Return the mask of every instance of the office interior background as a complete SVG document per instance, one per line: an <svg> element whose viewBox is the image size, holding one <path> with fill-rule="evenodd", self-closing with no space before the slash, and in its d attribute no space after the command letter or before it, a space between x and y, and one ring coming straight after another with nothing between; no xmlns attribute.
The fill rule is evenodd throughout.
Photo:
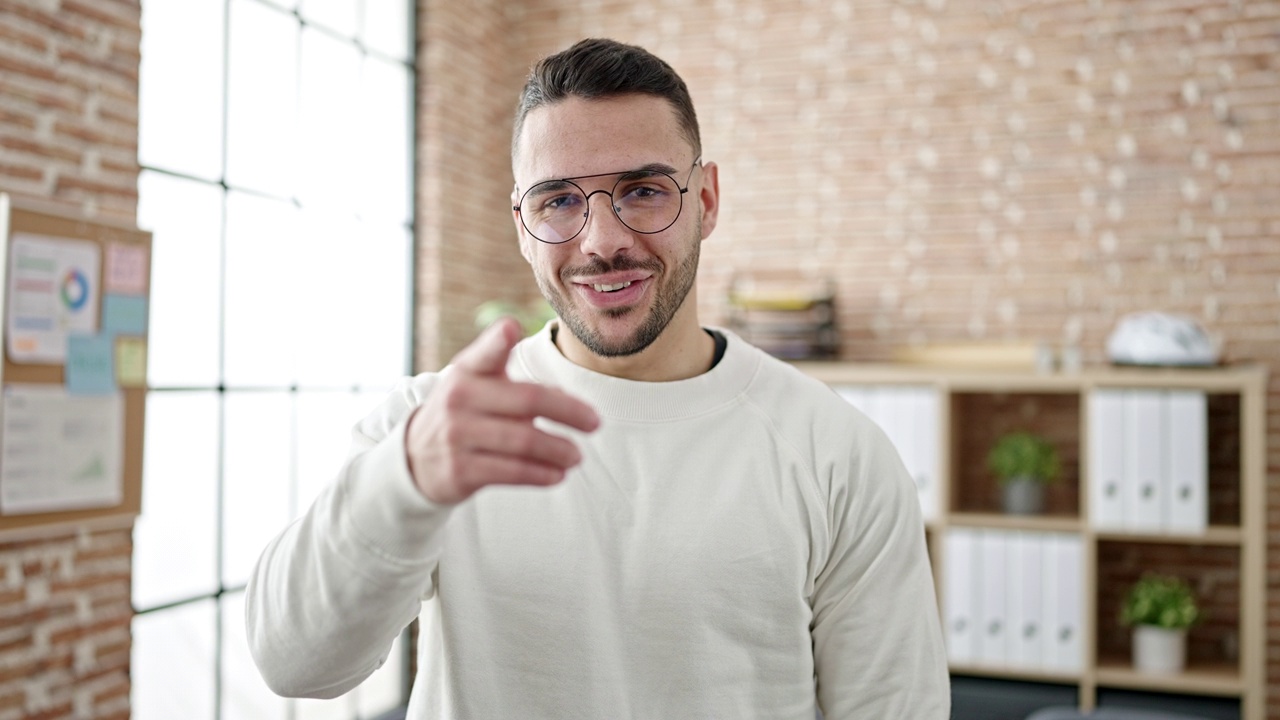
<svg viewBox="0 0 1280 720"><path fill-rule="evenodd" d="M514 100L531 62L586 35L639 43L671 62L689 83L702 126L705 159L721 164L722 220L703 248L699 295L704 323L724 322L730 285L744 278L833 283L845 361L890 361L902 349L944 343L1016 341L1079 349L1086 364L1103 363L1106 336L1125 313L1155 309L1192 315L1221 343L1225 360L1267 365L1267 716L1280 717L1280 83L1280 3L1267 0L833 0L685 2L380 0L0 0L0 191L155 232L143 514L136 520L0 536L0 718L374 718L402 702L409 660L402 646L366 686L335 702L284 701L268 695L247 660L238 595L258 548L306 504L341 458L346 429L401 373L439 368L475 335L474 309L488 299L528 302L537 292L516 247L510 212L509 132Z"/></svg>

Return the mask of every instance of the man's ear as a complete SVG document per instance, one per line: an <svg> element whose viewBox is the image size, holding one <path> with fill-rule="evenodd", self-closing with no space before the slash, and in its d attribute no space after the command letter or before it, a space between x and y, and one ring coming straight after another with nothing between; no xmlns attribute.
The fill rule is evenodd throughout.
<svg viewBox="0 0 1280 720"><path fill-rule="evenodd" d="M517 208L519 202L518 187L514 187L511 196L512 215L522 257L531 265L533 262L529 244L531 240L524 226Z"/></svg>
<svg viewBox="0 0 1280 720"><path fill-rule="evenodd" d="M716 227L718 217L719 201L718 174L718 166L713 162L705 162L702 166L702 176L698 198L701 217L702 239L708 237Z"/></svg>

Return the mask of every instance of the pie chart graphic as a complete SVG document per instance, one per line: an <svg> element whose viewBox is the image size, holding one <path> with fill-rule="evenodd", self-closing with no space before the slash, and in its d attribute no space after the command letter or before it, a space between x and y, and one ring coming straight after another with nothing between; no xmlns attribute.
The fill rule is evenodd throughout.
<svg viewBox="0 0 1280 720"><path fill-rule="evenodd" d="M61 298L65 306L73 312L82 309L87 302L90 296L88 281L83 272L78 269L72 268L67 272L61 284Z"/></svg>

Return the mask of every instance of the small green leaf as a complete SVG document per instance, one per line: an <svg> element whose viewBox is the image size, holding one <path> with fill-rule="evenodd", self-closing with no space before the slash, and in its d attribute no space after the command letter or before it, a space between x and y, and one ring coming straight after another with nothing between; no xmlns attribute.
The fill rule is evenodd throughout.
<svg viewBox="0 0 1280 720"><path fill-rule="evenodd" d="M1014 432L1002 436L988 454L987 461L988 467L1002 483L1021 477L1033 478L1043 483L1050 483L1057 479L1060 469L1060 462L1056 449L1044 438L1028 432Z"/></svg>
<svg viewBox="0 0 1280 720"><path fill-rule="evenodd" d="M1120 618L1123 625L1151 625L1171 629L1185 629L1196 623L1201 615L1190 586L1180 578L1147 573L1130 588L1121 609Z"/></svg>

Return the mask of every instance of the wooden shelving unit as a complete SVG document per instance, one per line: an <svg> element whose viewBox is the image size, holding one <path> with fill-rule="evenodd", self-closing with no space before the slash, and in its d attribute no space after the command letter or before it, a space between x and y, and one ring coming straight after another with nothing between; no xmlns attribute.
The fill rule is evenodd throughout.
<svg viewBox="0 0 1280 720"><path fill-rule="evenodd" d="M1093 368L1070 374L928 366L811 362L795 364L804 372L833 386L926 386L938 396L938 513L927 522L935 578L941 581L940 543L948 528L1066 533L1079 537L1083 549L1084 663L1079 673L974 663L952 664L957 674L1078 686L1081 709L1095 708L1099 690L1116 689L1239 699L1242 720L1265 720L1265 557L1266 369L1254 365L1206 369ZM1200 533L1131 532L1096 529L1089 519L1088 415L1084 401L1094 389L1202 390L1211 399L1208 426L1210 449L1209 526ZM1134 671L1128 656L1127 633L1115 620L1118 589L1102 580L1132 571L1133 563L1179 562L1181 556L1193 572L1198 566L1228 567L1220 596L1230 600L1191 656L1186 671L1165 677ZM1045 516L1004 516L987 498L993 494L976 453L995 431L969 416L1016 410L1032 422L1043 421L1065 457L1066 490L1051 498ZM1202 642L1210 631L1233 638L1232 642ZM1037 412L1058 417L1035 418Z"/></svg>
<svg viewBox="0 0 1280 720"><path fill-rule="evenodd" d="M1240 697L1246 690L1242 676L1237 667L1225 665L1190 666L1186 671L1175 675L1159 676L1139 673L1126 663L1118 662L1104 662L1097 665L1094 675L1097 686L1138 690L1231 697Z"/></svg>

